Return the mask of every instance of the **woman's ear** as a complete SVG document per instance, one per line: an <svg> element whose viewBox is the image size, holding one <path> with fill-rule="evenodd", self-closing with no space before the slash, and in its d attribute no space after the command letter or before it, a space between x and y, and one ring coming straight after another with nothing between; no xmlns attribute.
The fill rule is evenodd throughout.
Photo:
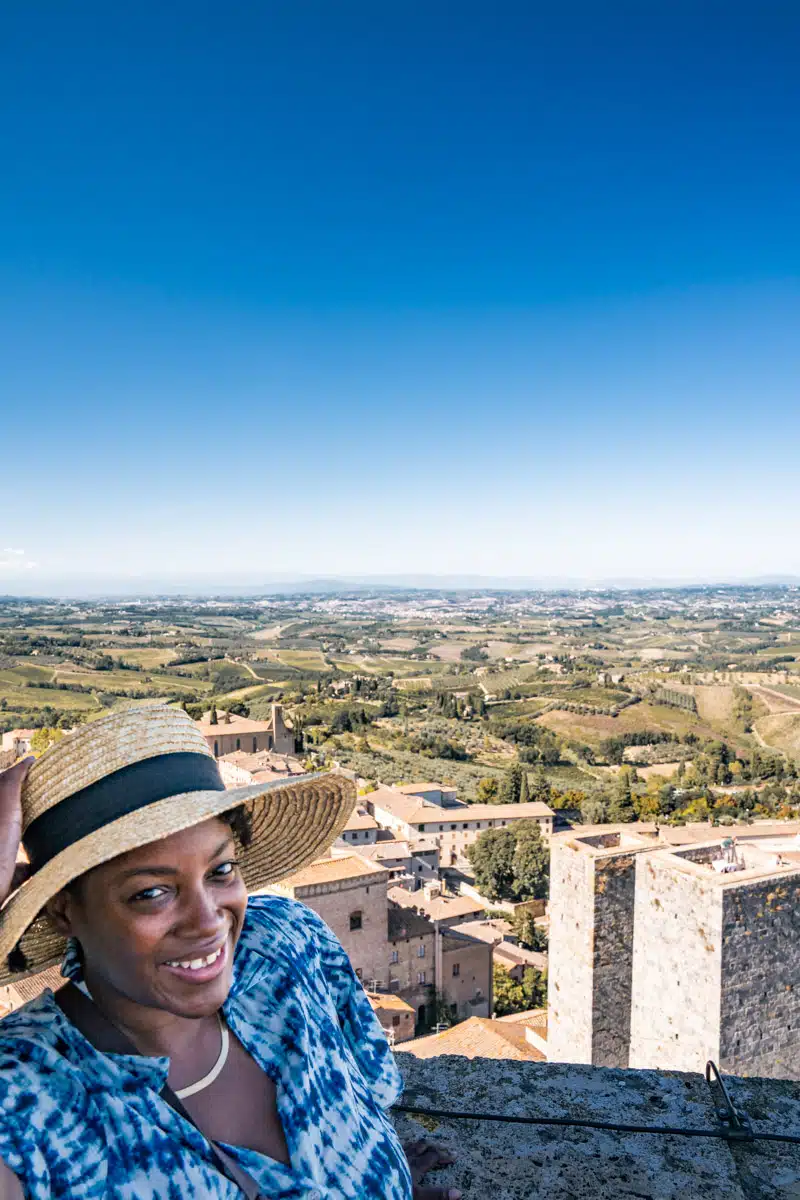
<svg viewBox="0 0 800 1200"><path fill-rule="evenodd" d="M63 890L48 901L45 911L58 933L68 937L73 935L71 914L74 903L74 899L67 890Z"/></svg>

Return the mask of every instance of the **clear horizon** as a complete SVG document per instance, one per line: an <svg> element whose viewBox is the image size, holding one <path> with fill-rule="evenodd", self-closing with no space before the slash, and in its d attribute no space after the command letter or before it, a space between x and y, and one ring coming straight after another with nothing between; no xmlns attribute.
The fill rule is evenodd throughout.
<svg viewBox="0 0 800 1200"><path fill-rule="evenodd" d="M581 3L563 14L513 1L494 13L479 5L413 4L394 14L358 2L220 13L204 4L47 11L35 1L6 17L0 85L14 120L5 132L5 186L0 195L0 385L8 451L0 477L0 593L45 594L49 581L216 579L220 583L263 579L443 576L714 581L800 575L800 336L800 163L790 151L800 135L796 74L800 13L779 4L675 5L659 13Z"/></svg>

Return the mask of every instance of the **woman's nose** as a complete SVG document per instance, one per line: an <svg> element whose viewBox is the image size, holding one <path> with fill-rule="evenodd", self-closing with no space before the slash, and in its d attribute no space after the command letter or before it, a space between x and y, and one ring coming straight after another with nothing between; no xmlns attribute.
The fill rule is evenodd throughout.
<svg viewBox="0 0 800 1200"><path fill-rule="evenodd" d="M185 904L182 915L182 925L194 933L213 934L224 922L215 897L211 889L205 886L199 886L186 893Z"/></svg>

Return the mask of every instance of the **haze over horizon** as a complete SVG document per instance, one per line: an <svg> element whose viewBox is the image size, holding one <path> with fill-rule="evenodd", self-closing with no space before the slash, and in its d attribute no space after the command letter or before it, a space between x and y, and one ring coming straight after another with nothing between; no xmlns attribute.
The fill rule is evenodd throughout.
<svg viewBox="0 0 800 1200"><path fill-rule="evenodd" d="M33 1L6 14L0 53L5 187L0 192L0 383L7 449L0 477L0 595L102 590L98 582L216 580L219 586L279 579L415 577L710 581L800 577L800 336L800 165L798 161L800 10L777 2L696 5L680 0L661 11L581 2L563 11L512 1L496 11L468 1L455 13L440 0L379 12L359 0L225 11L204 3L56 9Z"/></svg>

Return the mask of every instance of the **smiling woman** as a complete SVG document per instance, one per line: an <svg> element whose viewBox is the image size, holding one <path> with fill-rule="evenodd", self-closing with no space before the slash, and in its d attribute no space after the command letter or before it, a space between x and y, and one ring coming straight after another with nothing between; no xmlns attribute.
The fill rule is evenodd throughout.
<svg viewBox="0 0 800 1200"><path fill-rule="evenodd" d="M69 983L54 996L50 990L0 1022L0 1197L113 1197L127 1198L268 1196L273 1200L405 1200L412 1195L445 1196L443 1189L414 1189L409 1163L385 1111L398 1097L401 1083L388 1044L340 944L316 914L297 902L253 892L299 868L322 853L346 823L355 799L350 782L337 776L310 776L225 791L205 741L183 712L157 706L112 716L76 731L32 764L19 764L0 777L0 889L8 892L21 836L32 872L0 911L0 984L60 962ZM426 1151L425 1168L446 1159Z"/></svg>

